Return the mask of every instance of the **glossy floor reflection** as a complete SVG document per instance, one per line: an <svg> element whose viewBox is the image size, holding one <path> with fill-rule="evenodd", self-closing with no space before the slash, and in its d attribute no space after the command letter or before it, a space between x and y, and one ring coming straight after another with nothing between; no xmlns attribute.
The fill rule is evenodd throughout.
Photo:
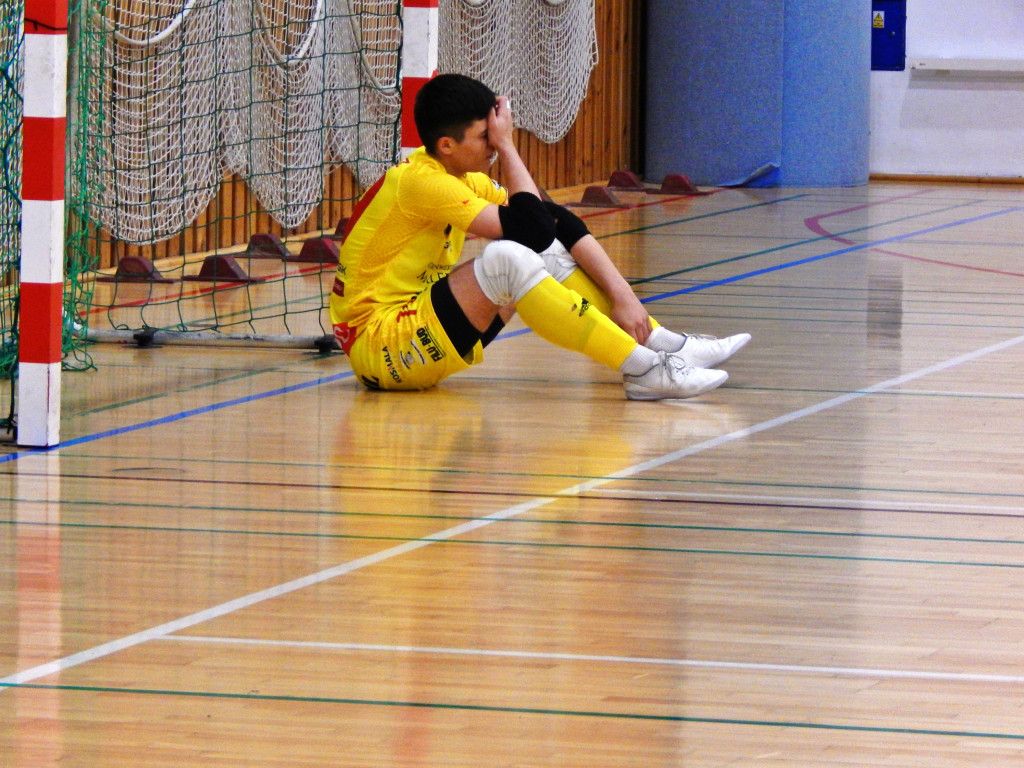
<svg viewBox="0 0 1024 768"><path fill-rule="evenodd" d="M755 340L728 365L728 385L691 402L626 402L617 374L550 346L515 322L488 349L485 363L428 392L384 395L359 388L343 356L312 351L105 344L91 347L97 370L65 374L61 448L0 453L0 670L0 764L6 768L164 766L655 766L1014 766L1024 764L1024 528L1024 298L1024 187L880 184L848 189L725 190L694 199L623 193L629 209L579 209L659 320L671 328L722 335L749 330ZM302 276L310 302L323 277Z"/></svg>

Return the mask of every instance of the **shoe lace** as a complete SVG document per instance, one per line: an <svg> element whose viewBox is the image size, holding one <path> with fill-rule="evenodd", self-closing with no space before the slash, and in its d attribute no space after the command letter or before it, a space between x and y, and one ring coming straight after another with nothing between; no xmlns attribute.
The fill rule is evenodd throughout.
<svg viewBox="0 0 1024 768"><path fill-rule="evenodd" d="M665 368L670 377L674 379L684 376L694 370L694 367L685 363L681 358L675 355L671 355L665 354L664 361Z"/></svg>

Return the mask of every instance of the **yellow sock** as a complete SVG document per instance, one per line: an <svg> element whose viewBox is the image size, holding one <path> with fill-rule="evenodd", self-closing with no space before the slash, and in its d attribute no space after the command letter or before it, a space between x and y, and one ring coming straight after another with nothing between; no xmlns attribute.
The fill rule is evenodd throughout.
<svg viewBox="0 0 1024 768"><path fill-rule="evenodd" d="M591 302L582 298L579 293L564 286L551 277L546 277L516 303L517 311L525 323L542 338L563 348L583 353L617 371L637 346L636 342Z"/></svg>
<svg viewBox="0 0 1024 768"><path fill-rule="evenodd" d="M595 283L583 269L577 268L562 282L563 286L578 293L589 301L605 315L610 315L611 304L608 298L601 288ZM661 324L653 317L649 315L652 329L657 327Z"/></svg>

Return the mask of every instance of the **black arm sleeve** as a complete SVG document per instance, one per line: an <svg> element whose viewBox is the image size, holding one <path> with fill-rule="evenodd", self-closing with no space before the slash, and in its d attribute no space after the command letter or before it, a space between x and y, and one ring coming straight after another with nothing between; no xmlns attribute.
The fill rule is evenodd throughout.
<svg viewBox="0 0 1024 768"><path fill-rule="evenodd" d="M556 223L555 236L567 250L571 250L576 243L590 232L587 226L578 216L568 209L551 201L545 201L544 205L555 219Z"/></svg>
<svg viewBox="0 0 1024 768"><path fill-rule="evenodd" d="M529 192L518 192L509 199L508 205L500 206L498 211L504 239L515 241L537 252L545 250L554 241L556 225L553 217L540 199Z"/></svg>

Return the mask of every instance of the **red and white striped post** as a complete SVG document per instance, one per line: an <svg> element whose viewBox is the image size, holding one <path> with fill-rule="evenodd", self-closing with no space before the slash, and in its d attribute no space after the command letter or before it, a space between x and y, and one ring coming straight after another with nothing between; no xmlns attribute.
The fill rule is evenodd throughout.
<svg viewBox="0 0 1024 768"><path fill-rule="evenodd" d="M423 84L436 73L438 58L438 41L439 27L438 0L403 0L403 35L401 69L402 97L401 131L402 157L406 157L421 144L413 117L413 109L416 96Z"/></svg>
<svg viewBox="0 0 1024 768"><path fill-rule="evenodd" d="M68 0L25 0L23 163L22 178L22 233L21 242L18 398L17 444L34 447L54 446L59 443L62 345L62 306L63 288L66 104Z"/></svg>

